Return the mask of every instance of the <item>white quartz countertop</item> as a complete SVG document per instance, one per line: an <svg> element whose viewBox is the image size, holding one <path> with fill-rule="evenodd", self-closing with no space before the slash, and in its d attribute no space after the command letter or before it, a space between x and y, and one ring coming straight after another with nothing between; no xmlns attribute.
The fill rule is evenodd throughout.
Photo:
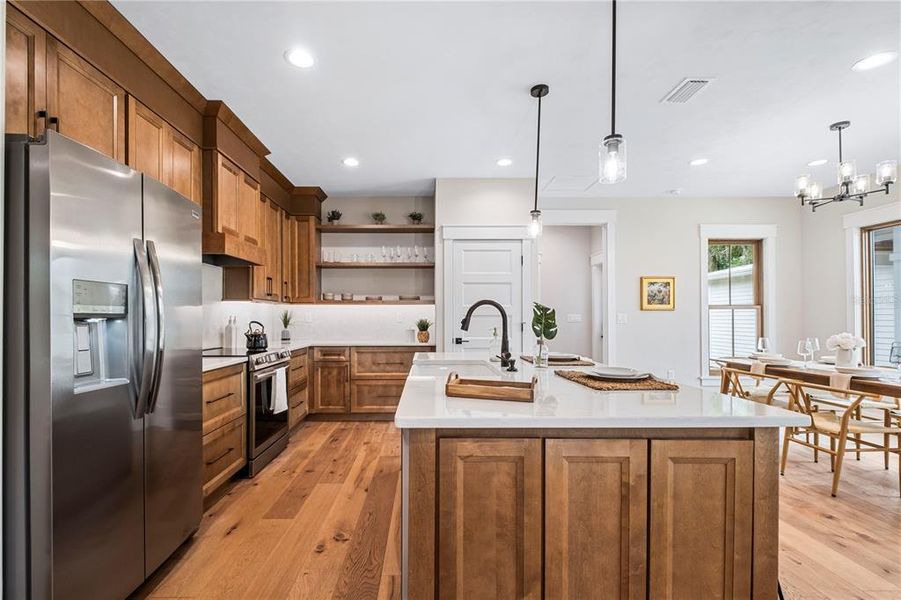
<svg viewBox="0 0 901 600"><path fill-rule="evenodd" d="M270 344L269 349L271 351L286 349L293 351L311 347L342 347L346 346L367 347L413 347L418 348L431 346L431 344L422 344L414 342L393 340L365 341L358 340L322 341L300 340L284 343ZM246 357L204 357L202 361L202 371L206 372L246 362Z"/></svg>
<svg viewBox="0 0 901 600"><path fill-rule="evenodd" d="M518 373L506 373L499 365L465 355L466 364L459 363L463 355L456 353L417 353L395 415L395 425L399 428L701 428L805 426L809 424L808 418L801 414L723 394L713 390L681 385L679 391L628 391L606 392L597 391L555 375L552 369L535 369L531 364L517 361ZM463 377L528 381L536 374L539 379L535 402L516 402L447 397L444 392L448 373L457 371ZM589 367L560 367L564 369L589 369Z"/></svg>

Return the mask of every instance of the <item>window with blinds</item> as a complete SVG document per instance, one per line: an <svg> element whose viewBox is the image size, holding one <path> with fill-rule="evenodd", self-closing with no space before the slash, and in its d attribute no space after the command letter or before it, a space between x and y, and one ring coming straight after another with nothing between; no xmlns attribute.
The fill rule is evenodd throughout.
<svg viewBox="0 0 901 600"><path fill-rule="evenodd" d="M757 338L763 336L763 308L761 291L760 240L743 240L711 241L708 246L708 266L707 270L709 342L708 355L711 360L710 369L712 374L718 372L713 359L737 356L746 356L756 349Z"/></svg>
<svg viewBox="0 0 901 600"><path fill-rule="evenodd" d="M865 363L880 366L892 366L891 349L893 344L901 344L901 302L898 297L901 293L901 220L868 228L862 231L863 283L863 329L866 345L863 358Z"/></svg>

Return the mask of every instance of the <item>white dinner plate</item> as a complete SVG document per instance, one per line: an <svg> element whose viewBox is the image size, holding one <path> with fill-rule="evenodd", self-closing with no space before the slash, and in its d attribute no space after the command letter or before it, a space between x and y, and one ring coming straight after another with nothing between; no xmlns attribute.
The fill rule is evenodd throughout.
<svg viewBox="0 0 901 600"><path fill-rule="evenodd" d="M550 352L548 356L549 360L560 361L575 361L580 360L581 356L569 353Z"/></svg>
<svg viewBox="0 0 901 600"><path fill-rule="evenodd" d="M749 358L756 359L779 359L784 358L783 354L767 353L758 352L754 352L749 355Z"/></svg>
<svg viewBox="0 0 901 600"><path fill-rule="evenodd" d="M778 366L787 366L791 365L792 361L783 357L761 357L756 359L762 363L769 365Z"/></svg>
<svg viewBox="0 0 901 600"><path fill-rule="evenodd" d="M597 367L590 372L595 375L607 379L636 380L645 379L651 375L647 372L641 372L631 368L615 367Z"/></svg>
<svg viewBox="0 0 901 600"><path fill-rule="evenodd" d="M829 364L834 365L835 363L835 358L837 358L833 355L824 355L824 356L819 357L818 362L824 364Z"/></svg>
<svg viewBox="0 0 901 600"><path fill-rule="evenodd" d="M852 375L854 377L870 379L877 379L884 376L886 373L880 369L868 367L852 367L836 366L834 369L840 373Z"/></svg>

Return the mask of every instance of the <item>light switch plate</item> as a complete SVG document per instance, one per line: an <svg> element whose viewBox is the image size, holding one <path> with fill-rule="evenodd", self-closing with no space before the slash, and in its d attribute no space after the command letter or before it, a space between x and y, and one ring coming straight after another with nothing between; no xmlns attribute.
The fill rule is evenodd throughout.
<svg viewBox="0 0 901 600"><path fill-rule="evenodd" d="M580 314L567 314L566 317L566 321L570 323L578 323L582 322L582 315Z"/></svg>
<svg viewBox="0 0 901 600"><path fill-rule="evenodd" d="M626 313L617 313L616 319L616 323L619 325L624 325L628 323L628 314Z"/></svg>

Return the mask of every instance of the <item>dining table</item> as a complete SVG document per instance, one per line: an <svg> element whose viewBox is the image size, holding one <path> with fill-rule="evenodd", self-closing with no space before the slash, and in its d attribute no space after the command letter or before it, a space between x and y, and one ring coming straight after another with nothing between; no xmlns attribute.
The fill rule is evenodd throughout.
<svg viewBox="0 0 901 600"><path fill-rule="evenodd" d="M818 362L809 362L793 361L788 365L767 364L763 375L774 378L783 379L788 379L826 386L830 386L830 376L836 372L834 365ZM852 391L866 392L894 398L901 398L901 380L898 369L882 368L885 374L882 378L867 378L852 376L848 389ZM751 358L735 357L729 357L715 360L721 365L739 371L751 372L751 367L755 361ZM728 393L728 382L724 376L721 385L721 393Z"/></svg>

